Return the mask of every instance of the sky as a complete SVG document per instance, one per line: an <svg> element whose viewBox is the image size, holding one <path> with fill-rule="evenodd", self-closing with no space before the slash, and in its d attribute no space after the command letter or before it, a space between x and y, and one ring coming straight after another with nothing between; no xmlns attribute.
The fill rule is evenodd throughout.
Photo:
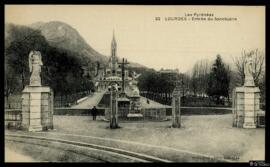
<svg viewBox="0 0 270 167"><path fill-rule="evenodd" d="M202 59L214 60L218 53L226 63L232 63L233 57L240 56L243 50L250 50L258 48L264 52L265 46L265 7L251 6L173 6L167 5L163 6L139 5L131 6L125 5L121 6L113 5L5 5L5 22L23 25L27 25L36 22L61 21L67 23L77 30L89 45L102 54L109 56L113 31L117 42L117 53L119 57L125 57L130 61L139 63L148 67L158 70L162 68L173 69L178 68L180 72L186 72L190 70L196 62ZM213 21L203 20L191 20L195 18L213 18ZM234 18L231 21L215 20L215 18ZM174 18L178 18L174 20L166 21L166 18ZM186 21L176 20L186 17ZM209 16L197 16L202 13Z"/></svg>

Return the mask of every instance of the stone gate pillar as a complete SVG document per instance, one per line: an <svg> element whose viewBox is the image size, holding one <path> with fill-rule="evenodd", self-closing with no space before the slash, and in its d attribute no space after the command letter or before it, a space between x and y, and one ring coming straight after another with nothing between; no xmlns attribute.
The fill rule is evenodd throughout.
<svg viewBox="0 0 270 167"><path fill-rule="evenodd" d="M242 86L244 87L239 87L235 88L233 95L233 125L234 127L245 128L256 128L257 120L257 113L259 112L260 108L260 91L258 87L252 87Z"/></svg>
<svg viewBox="0 0 270 167"><path fill-rule="evenodd" d="M118 100L118 94L117 90L113 90L115 89L111 90L110 105L110 128L113 129L120 127L118 125L118 103L117 98Z"/></svg>
<svg viewBox="0 0 270 167"><path fill-rule="evenodd" d="M175 128L180 128L181 126L181 110L180 105L181 107L181 97L179 92L174 90L172 96L172 127Z"/></svg>
<svg viewBox="0 0 270 167"><path fill-rule="evenodd" d="M53 129L53 92L49 87L35 86L26 86L22 93L22 128L29 131L40 131L44 130Z"/></svg>

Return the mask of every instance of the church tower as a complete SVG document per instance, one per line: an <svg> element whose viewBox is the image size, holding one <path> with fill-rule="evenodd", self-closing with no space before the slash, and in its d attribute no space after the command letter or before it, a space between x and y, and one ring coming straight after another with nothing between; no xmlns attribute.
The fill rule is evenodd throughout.
<svg viewBox="0 0 270 167"><path fill-rule="evenodd" d="M113 38L111 44L111 59L112 71L112 75L114 76L116 75L117 65L118 67L117 54L117 44L115 38L114 31L113 33Z"/></svg>

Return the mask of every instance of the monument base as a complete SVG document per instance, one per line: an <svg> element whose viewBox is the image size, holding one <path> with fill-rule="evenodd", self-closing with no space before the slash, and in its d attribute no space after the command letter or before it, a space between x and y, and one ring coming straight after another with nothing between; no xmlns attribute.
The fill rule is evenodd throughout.
<svg viewBox="0 0 270 167"><path fill-rule="evenodd" d="M51 129L53 128L53 92L49 87L35 86L26 86L22 93L22 129L34 132L37 131L41 131Z"/></svg>
<svg viewBox="0 0 270 167"><path fill-rule="evenodd" d="M255 123L247 122L249 123L244 123L243 126L243 128L251 129L252 128L256 128L256 127Z"/></svg>
<svg viewBox="0 0 270 167"><path fill-rule="evenodd" d="M34 132L43 131L43 127L41 125L37 126L31 125L30 127L29 125L28 131L30 132Z"/></svg>
<svg viewBox="0 0 270 167"><path fill-rule="evenodd" d="M246 86L242 87L236 87L233 93L233 125L234 127L245 128L256 128L257 126L257 114L260 109L259 107L260 101L260 91L258 87L251 87Z"/></svg>

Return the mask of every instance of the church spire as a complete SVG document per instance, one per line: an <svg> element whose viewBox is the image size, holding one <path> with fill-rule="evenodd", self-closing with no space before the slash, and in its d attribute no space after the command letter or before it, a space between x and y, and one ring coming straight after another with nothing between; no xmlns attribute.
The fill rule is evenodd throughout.
<svg viewBox="0 0 270 167"><path fill-rule="evenodd" d="M116 56L117 44L115 38L115 34L113 29L113 37L111 45L112 57L115 57Z"/></svg>
<svg viewBox="0 0 270 167"><path fill-rule="evenodd" d="M113 29L113 37L111 45L112 45L112 49L115 48L116 50L117 44L115 38L115 34Z"/></svg>
<svg viewBox="0 0 270 167"><path fill-rule="evenodd" d="M117 53L116 55L117 51L117 46L115 38L114 31L113 32L113 37L111 45L111 62L112 72L112 76L115 76L116 74L117 64L118 62L117 57Z"/></svg>

